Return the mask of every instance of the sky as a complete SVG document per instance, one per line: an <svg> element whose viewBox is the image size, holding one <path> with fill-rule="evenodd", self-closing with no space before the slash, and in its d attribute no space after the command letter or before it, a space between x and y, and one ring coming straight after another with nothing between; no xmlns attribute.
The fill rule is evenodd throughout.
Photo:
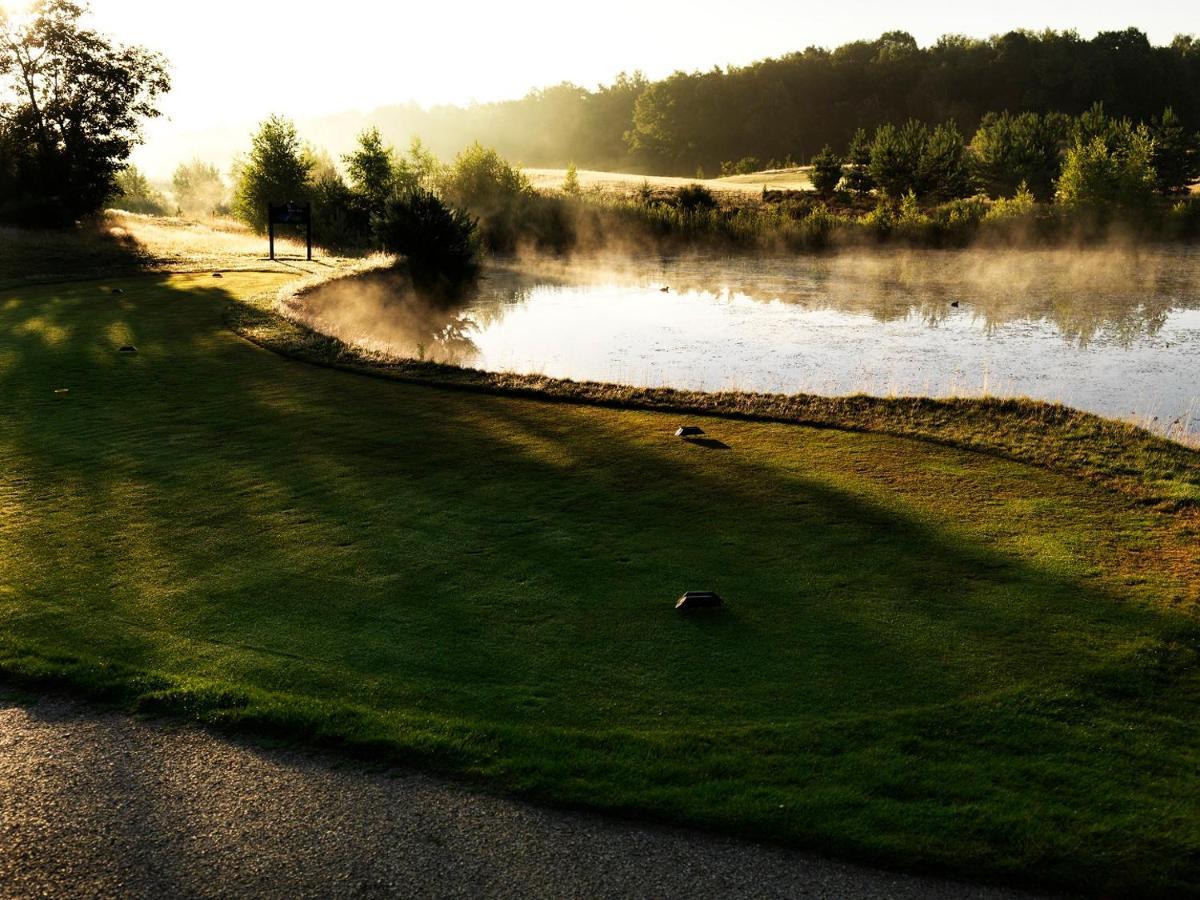
<svg viewBox="0 0 1200 900"><path fill-rule="evenodd" d="M171 62L174 89L161 105L165 116L148 129L149 159L156 144L177 143L180 135L224 125L251 125L273 111L299 119L348 110L366 111L411 100L426 105L522 97L531 88L569 81L589 87L611 80L619 71L640 69L653 79L672 72L746 63L813 45L829 47L893 30L907 30L924 45L949 32L981 37L1017 28L1073 28L1086 38L1101 30L1138 26L1156 43L1167 43L1176 33L1200 31L1200 18L1187 0L1144 0L1140 3L1010 0L1004 3L848 0L820 4L766 0L617 0L594 6L539 0L473 2L356 0L316 3L299 0L211 0L188 4L150 0L92 0L91 25L125 43L138 43L163 52ZM0 0L1 5L19 8L21 0Z"/></svg>

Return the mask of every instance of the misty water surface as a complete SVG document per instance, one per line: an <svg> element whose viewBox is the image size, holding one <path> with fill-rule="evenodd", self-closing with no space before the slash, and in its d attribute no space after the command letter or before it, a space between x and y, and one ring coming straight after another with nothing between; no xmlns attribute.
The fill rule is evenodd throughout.
<svg viewBox="0 0 1200 900"><path fill-rule="evenodd" d="M588 380L691 389L946 396L1015 395L1057 401L1193 439L1200 436L1200 252L1194 247L1132 251L881 251L825 257L648 259L636 261L495 266L487 271L477 294L452 310L431 310L396 289L322 292L309 299L309 311L320 328L372 349L483 368Z"/></svg>

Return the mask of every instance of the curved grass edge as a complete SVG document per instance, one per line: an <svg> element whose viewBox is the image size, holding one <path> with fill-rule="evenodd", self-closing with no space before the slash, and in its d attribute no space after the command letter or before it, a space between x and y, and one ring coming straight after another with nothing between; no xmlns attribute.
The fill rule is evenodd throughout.
<svg viewBox="0 0 1200 900"><path fill-rule="evenodd" d="M312 364L411 384L545 401L799 425L915 439L999 457L1087 480L1166 512L1200 516L1200 451L1125 422L1106 418L1057 403L1021 398L953 398L850 396L687 391L671 388L650 388L489 371L418 360L385 358L314 330L290 314L306 294L336 280L357 277L392 264L387 258L378 257L327 275L323 273L286 284L283 288L235 300L225 318L231 330L262 348Z"/></svg>

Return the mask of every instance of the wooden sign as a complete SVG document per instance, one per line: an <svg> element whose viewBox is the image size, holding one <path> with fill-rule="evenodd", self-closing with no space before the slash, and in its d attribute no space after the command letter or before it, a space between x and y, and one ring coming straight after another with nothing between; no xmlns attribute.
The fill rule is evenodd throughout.
<svg viewBox="0 0 1200 900"><path fill-rule="evenodd" d="M275 260L275 225L304 226L306 235L307 260L312 260L312 238L311 203L298 203L289 201L281 204L268 203L268 224L270 248L270 259Z"/></svg>

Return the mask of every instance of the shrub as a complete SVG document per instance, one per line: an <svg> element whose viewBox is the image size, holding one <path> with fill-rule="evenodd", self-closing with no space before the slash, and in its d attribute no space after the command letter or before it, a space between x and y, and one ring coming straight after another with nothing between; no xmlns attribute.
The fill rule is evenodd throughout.
<svg viewBox="0 0 1200 900"><path fill-rule="evenodd" d="M690 184L678 188L674 197L674 205L683 212L690 213L715 209L718 205L711 190L700 184Z"/></svg>
<svg viewBox="0 0 1200 900"><path fill-rule="evenodd" d="M727 177L752 174L762 169L762 163L757 157L746 156L736 162L727 161L721 162L721 177Z"/></svg>
<svg viewBox="0 0 1200 900"><path fill-rule="evenodd" d="M1011 198L1000 198L992 202L983 217L985 222L996 222L1030 217L1034 213L1036 206L1036 200L1027 183L1022 181Z"/></svg>
<svg viewBox="0 0 1200 900"><path fill-rule="evenodd" d="M1127 126L1125 131L1108 138L1097 135L1068 149L1056 193L1056 200L1065 206L1083 210L1105 221L1114 210L1143 211L1152 204L1157 187L1156 175L1153 165L1154 139L1144 125L1134 129Z"/></svg>
<svg viewBox="0 0 1200 900"><path fill-rule="evenodd" d="M812 171L811 179L815 189L821 194L830 195L836 190L843 177L843 160L828 144L823 149L811 159Z"/></svg>
<svg viewBox="0 0 1200 900"><path fill-rule="evenodd" d="M989 209L989 204L986 197L976 196L975 197L954 199L936 206L931 214L932 230L939 242L944 244L965 245L976 235L983 220Z"/></svg>
<svg viewBox="0 0 1200 900"><path fill-rule="evenodd" d="M581 192L581 187L576 166L572 161L567 168L562 187L563 193L570 196L578 196Z"/></svg>
<svg viewBox="0 0 1200 900"><path fill-rule="evenodd" d="M497 252L513 252L524 238L535 238L529 224L538 204L532 185L523 173L506 161L495 150L476 143L458 155L452 164L440 175L440 194L452 205L465 210L477 218L480 238L487 249Z"/></svg>
<svg viewBox="0 0 1200 900"><path fill-rule="evenodd" d="M1178 200L1172 204L1166 216L1164 231L1167 237L1178 239L1194 239L1200 236L1200 200L1192 198Z"/></svg>
<svg viewBox="0 0 1200 900"><path fill-rule="evenodd" d="M890 236L896 225L896 214L892 204L885 196L879 200L875 208L861 219L862 226L871 234L880 239Z"/></svg>
<svg viewBox="0 0 1200 900"><path fill-rule="evenodd" d="M914 191L910 190L901 199L896 211L896 216L893 230L896 235L911 242L918 243L928 240L932 227L932 219L923 212Z"/></svg>
<svg viewBox="0 0 1200 900"><path fill-rule="evenodd" d="M477 222L463 210L450 207L432 192L418 188L402 192L389 198L374 223L375 242L387 251L405 256L415 285L423 291L438 295L453 291L471 279L477 273L478 263L475 236Z"/></svg>
<svg viewBox="0 0 1200 900"><path fill-rule="evenodd" d="M804 245L809 248L820 249L829 245L837 228L842 224L842 220L821 202L813 207L807 216L801 220L801 233Z"/></svg>

